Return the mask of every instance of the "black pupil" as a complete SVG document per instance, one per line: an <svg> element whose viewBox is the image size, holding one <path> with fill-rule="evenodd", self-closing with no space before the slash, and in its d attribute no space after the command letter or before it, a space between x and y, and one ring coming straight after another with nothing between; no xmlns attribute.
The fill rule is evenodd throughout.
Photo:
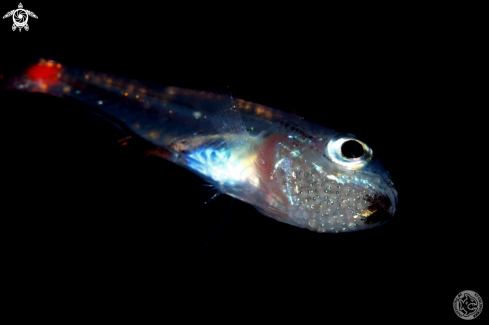
<svg viewBox="0 0 489 325"><path fill-rule="evenodd" d="M356 158L362 156L364 152L363 149L362 145L356 141L352 140L351 140L344 142L341 147L342 154L347 158Z"/></svg>

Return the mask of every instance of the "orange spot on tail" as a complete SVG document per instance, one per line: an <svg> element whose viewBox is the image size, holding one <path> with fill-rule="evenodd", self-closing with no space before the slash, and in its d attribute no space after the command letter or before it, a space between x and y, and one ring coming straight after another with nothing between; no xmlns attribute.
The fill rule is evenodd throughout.
<svg viewBox="0 0 489 325"><path fill-rule="evenodd" d="M46 63L42 62L38 64L31 67L27 72L27 76L32 80L37 81L41 81L47 85L51 85L57 82L59 77L60 69L57 64L56 66L51 62Z"/></svg>

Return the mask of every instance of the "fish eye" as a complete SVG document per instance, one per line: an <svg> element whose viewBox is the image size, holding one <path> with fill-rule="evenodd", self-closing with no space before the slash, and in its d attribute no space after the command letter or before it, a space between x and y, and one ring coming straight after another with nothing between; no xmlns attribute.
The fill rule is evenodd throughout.
<svg viewBox="0 0 489 325"><path fill-rule="evenodd" d="M362 156L364 152L363 147L358 141L352 140L346 140L341 146L341 151L343 155L347 158L354 158Z"/></svg>
<svg viewBox="0 0 489 325"><path fill-rule="evenodd" d="M359 140L348 136L339 136L331 139L326 146L326 155L334 162L350 169L359 169L366 165L372 158L373 152L366 144Z"/></svg>

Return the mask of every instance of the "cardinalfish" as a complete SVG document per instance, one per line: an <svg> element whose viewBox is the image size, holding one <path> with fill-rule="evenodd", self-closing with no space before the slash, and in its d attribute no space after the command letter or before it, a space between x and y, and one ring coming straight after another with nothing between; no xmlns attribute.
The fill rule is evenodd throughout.
<svg viewBox="0 0 489 325"><path fill-rule="evenodd" d="M63 65L55 61L41 60L22 75L10 78L7 88L46 93L63 98L69 97L97 108L123 123L136 134L149 141L157 148L154 153L199 175L222 193L252 205L263 215L284 223L322 233L339 233L367 229L383 224L395 214L398 195L389 173L368 145L351 134L340 133L297 116L259 104L237 99L231 92L224 90L215 91L188 89L149 83Z"/></svg>

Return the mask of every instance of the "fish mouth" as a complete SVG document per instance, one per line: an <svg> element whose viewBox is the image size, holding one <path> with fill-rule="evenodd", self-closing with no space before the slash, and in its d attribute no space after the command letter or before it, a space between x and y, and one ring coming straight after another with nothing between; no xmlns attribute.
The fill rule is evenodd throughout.
<svg viewBox="0 0 489 325"><path fill-rule="evenodd" d="M384 223L391 219L394 215L396 211L397 199L397 190L393 187L393 183L391 181L387 182L384 181L388 191L377 192L364 198L369 204L368 209L361 214L361 219L365 224L370 225L379 225Z"/></svg>

